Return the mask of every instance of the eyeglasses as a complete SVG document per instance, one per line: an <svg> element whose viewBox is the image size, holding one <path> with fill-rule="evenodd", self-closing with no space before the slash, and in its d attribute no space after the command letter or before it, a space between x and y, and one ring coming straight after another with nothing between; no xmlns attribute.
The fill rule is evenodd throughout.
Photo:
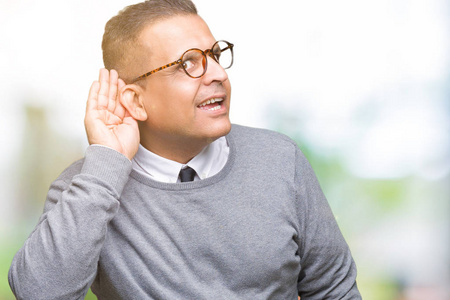
<svg viewBox="0 0 450 300"><path fill-rule="evenodd" d="M207 56L209 56L223 68L227 69L231 67L233 63L233 49L234 45L224 40L216 41L211 48L204 51L196 48L190 49L184 52L180 59L153 70L138 77L133 80L132 83L145 78L157 72L173 66L180 64L188 76L192 78L200 78L206 73L207 67Z"/></svg>

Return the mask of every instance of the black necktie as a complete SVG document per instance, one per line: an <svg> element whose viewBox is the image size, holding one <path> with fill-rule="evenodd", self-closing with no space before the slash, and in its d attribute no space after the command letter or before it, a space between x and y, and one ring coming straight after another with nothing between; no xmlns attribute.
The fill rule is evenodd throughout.
<svg viewBox="0 0 450 300"><path fill-rule="evenodd" d="M194 170L188 166L184 167L186 168L181 169L179 175L181 182L186 182L193 181L196 173L195 170Z"/></svg>

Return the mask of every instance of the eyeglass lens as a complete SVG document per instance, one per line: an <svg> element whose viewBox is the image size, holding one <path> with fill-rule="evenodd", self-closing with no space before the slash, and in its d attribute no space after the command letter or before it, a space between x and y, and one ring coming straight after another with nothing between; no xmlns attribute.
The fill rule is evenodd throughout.
<svg viewBox="0 0 450 300"><path fill-rule="evenodd" d="M182 58L182 65L185 71L192 77L196 78L202 76L206 71L206 55L203 51L196 49L191 49L184 54ZM233 60L233 55L232 50L229 44L223 41L218 41L213 47L208 54L225 69L231 67Z"/></svg>

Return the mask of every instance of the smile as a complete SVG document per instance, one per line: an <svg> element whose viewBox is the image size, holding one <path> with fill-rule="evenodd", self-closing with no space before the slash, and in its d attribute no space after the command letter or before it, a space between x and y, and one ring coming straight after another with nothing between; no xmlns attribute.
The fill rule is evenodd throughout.
<svg viewBox="0 0 450 300"><path fill-rule="evenodd" d="M222 107L220 104L224 99L222 98L212 98L214 99L210 99L198 105L198 109L199 108L203 110L213 111L218 110Z"/></svg>

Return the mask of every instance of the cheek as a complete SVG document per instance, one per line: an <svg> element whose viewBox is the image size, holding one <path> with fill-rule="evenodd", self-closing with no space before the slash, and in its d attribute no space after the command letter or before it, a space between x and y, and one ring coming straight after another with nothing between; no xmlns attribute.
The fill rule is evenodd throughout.
<svg viewBox="0 0 450 300"><path fill-rule="evenodd" d="M195 118L196 111L197 109L195 105L196 89L189 87L178 86L176 89L174 88L161 89L153 90L153 93L149 93L146 98L145 105L149 120L153 118L154 123L171 123L177 121L181 123L186 119Z"/></svg>

